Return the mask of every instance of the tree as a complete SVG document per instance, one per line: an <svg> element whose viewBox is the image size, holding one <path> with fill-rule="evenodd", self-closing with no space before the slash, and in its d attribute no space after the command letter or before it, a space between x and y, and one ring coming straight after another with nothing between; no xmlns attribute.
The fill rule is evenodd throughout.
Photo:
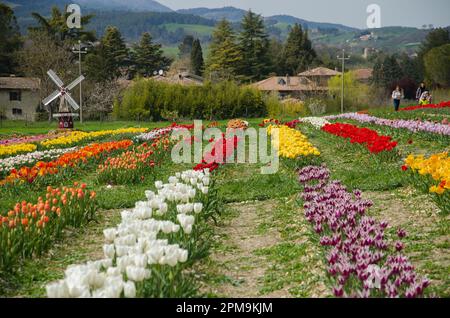
<svg viewBox="0 0 450 318"><path fill-rule="evenodd" d="M400 56L399 60L399 64L402 70L403 75L404 77L413 81L417 84L423 80L423 75L421 71L420 60L417 58L411 58L405 53Z"/></svg>
<svg viewBox="0 0 450 318"><path fill-rule="evenodd" d="M191 55L191 64L193 73L200 76L203 74L204 66L203 53L200 41L201 40L197 39L193 42L193 45Z"/></svg>
<svg viewBox="0 0 450 318"><path fill-rule="evenodd" d="M285 65L285 71L291 75L294 75L298 73L307 69L313 62L316 59L317 55L313 48L312 49L312 44L308 37L307 30L303 31L302 26L296 23L289 34L284 50L283 58Z"/></svg>
<svg viewBox="0 0 450 318"><path fill-rule="evenodd" d="M242 57L238 46L236 43L236 36L229 22L224 19L218 23L212 35L212 39L206 65L206 73L211 77L219 79L229 79L237 75L238 67Z"/></svg>
<svg viewBox="0 0 450 318"><path fill-rule="evenodd" d="M276 75L286 75L284 74L283 74L285 67L284 61L282 55L284 47L282 42L276 39L277 38L272 38L269 43L269 50L268 52L270 60L270 68L269 73L272 73Z"/></svg>
<svg viewBox="0 0 450 318"><path fill-rule="evenodd" d="M38 26L29 28L30 31L36 31L45 32L57 42L63 42L66 40L76 41L80 40L84 42L85 41L90 41L92 42L96 40L94 32L85 30L84 26L88 24L93 17L93 15L86 15L81 17L81 24L82 28L77 30L71 29L67 26L67 20L70 14L66 10L63 14L58 7L54 6L52 9L51 16L50 18L46 18L38 13L34 12L33 11L32 16L38 24Z"/></svg>
<svg viewBox="0 0 450 318"><path fill-rule="evenodd" d="M132 59L135 66L135 71L140 75L146 77L152 76L153 72L162 69L166 69L170 62L167 58L163 56L163 52L160 44L154 44L152 41L152 36L147 32L143 34L139 44L134 46L134 50Z"/></svg>
<svg viewBox="0 0 450 318"><path fill-rule="evenodd" d="M242 57L240 68L240 74L244 76L244 78L251 81L260 79L267 75L270 67L269 46L268 36L266 32L263 18L249 10L247 14L244 17L241 24L242 30L239 39L239 46L241 51Z"/></svg>
<svg viewBox="0 0 450 318"><path fill-rule="evenodd" d="M86 58L86 66L88 75L97 81L100 82L117 78L122 75L122 68L130 65L129 51L118 29L110 26L106 29L105 34L102 38L99 46L90 54Z"/></svg>
<svg viewBox="0 0 450 318"><path fill-rule="evenodd" d="M379 87L387 89L397 82L402 79L404 75L402 70L394 55L382 55L377 58L374 67L372 79L372 83Z"/></svg>
<svg viewBox="0 0 450 318"><path fill-rule="evenodd" d="M28 35L28 39L30 43L25 46L16 54L19 62L21 72L26 76L39 78L41 82L41 98L44 98L56 89L54 82L48 77L47 72L50 69L54 70L62 79L66 84L78 76L78 71L73 61L74 57L70 50L71 46L67 41L59 44L56 44L53 38L49 36L46 32L30 31ZM57 104L56 102L47 107L49 114L49 120L51 120L51 115Z"/></svg>
<svg viewBox="0 0 450 318"><path fill-rule="evenodd" d="M7 75L15 72L16 66L17 66L14 60L14 52L21 47L21 41L19 29L16 18L12 9L4 4L0 3L0 75Z"/></svg>
<svg viewBox="0 0 450 318"><path fill-rule="evenodd" d="M424 62L427 76L435 83L439 85L449 87L450 85L450 43L433 49L426 54L424 58Z"/></svg>
<svg viewBox="0 0 450 318"><path fill-rule="evenodd" d="M179 46L179 51L178 55L180 59L188 58L192 55L191 54L193 48L194 38L192 35L188 35L184 37L183 41Z"/></svg>

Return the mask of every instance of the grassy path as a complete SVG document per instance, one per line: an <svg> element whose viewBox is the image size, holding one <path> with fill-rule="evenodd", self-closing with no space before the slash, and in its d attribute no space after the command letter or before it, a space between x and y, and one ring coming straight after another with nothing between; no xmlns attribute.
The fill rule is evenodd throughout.
<svg viewBox="0 0 450 318"><path fill-rule="evenodd" d="M311 230L304 218L302 209L297 205L298 186L294 171L282 170L275 176L261 175L257 166L240 165L224 167L225 172L220 175L228 177L219 181L221 185L220 191L227 202L225 214L216 231L216 242L212 253L199 270L204 273L202 291L210 296L231 297L329 297L323 261L323 256Z"/></svg>

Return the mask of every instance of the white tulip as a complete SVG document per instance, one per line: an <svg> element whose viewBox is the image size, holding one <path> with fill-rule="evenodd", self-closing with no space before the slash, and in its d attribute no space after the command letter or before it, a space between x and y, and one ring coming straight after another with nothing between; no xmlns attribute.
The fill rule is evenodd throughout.
<svg viewBox="0 0 450 318"><path fill-rule="evenodd" d="M135 298L136 296L136 290L135 283L131 281L127 281L129 282L124 283L124 294L125 298Z"/></svg>
<svg viewBox="0 0 450 318"><path fill-rule="evenodd" d="M115 246L112 244L107 244L103 245L103 251L106 258L113 259L115 255Z"/></svg>
<svg viewBox="0 0 450 318"><path fill-rule="evenodd" d="M155 187L158 189L162 189L163 187L163 182L161 181L156 181L155 183Z"/></svg>
<svg viewBox="0 0 450 318"><path fill-rule="evenodd" d="M194 206L194 212L197 214L201 212L203 208L203 204L201 203L195 203Z"/></svg>
<svg viewBox="0 0 450 318"><path fill-rule="evenodd" d="M120 268L116 267L112 267L108 268L106 273L108 277L109 276L114 277L121 276L122 274Z"/></svg>
<svg viewBox="0 0 450 318"><path fill-rule="evenodd" d="M64 280L62 280L57 282L48 284L46 287L46 293L48 298L67 298L69 295L68 289L66 284Z"/></svg>
<svg viewBox="0 0 450 318"><path fill-rule="evenodd" d="M104 236L106 240L108 243L112 243L114 240L117 234L117 230L114 228L110 228L112 229L107 229L103 231Z"/></svg>
<svg viewBox="0 0 450 318"><path fill-rule="evenodd" d="M206 195L207 193L208 195L209 189L208 187L204 187L202 190L202 193Z"/></svg>

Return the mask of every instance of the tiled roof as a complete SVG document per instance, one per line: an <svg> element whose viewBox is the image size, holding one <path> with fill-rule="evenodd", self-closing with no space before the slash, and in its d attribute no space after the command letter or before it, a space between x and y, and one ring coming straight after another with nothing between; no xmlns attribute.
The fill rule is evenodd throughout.
<svg viewBox="0 0 450 318"><path fill-rule="evenodd" d="M23 89L36 90L40 89L40 80L36 78L16 77L0 77L0 89Z"/></svg>
<svg viewBox="0 0 450 318"><path fill-rule="evenodd" d="M333 76L340 75L341 73L337 71L323 67L320 67L298 74L300 76Z"/></svg>
<svg viewBox="0 0 450 318"><path fill-rule="evenodd" d="M265 91L310 91L327 90L327 87L319 87L315 85L308 79L304 77L295 76L289 77L289 84L288 82L288 78L284 76L285 77L278 76L274 76L262 81L252 84L252 86L260 90Z"/></svg>

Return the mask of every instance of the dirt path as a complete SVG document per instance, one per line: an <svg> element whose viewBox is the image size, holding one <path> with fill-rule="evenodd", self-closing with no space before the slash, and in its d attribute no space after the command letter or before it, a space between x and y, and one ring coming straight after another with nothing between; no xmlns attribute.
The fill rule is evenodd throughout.
<svg viewBox="0 0 450 318"><path fill-rule="evenodd" d="M450 239L449 235L450 223L450 216L446 216L439 214L439 210L431 200L429 196L419 193L413 188L402 188L395 191L371 192L364 193L365 197L373 201L374 205L370 211L370 214L380 220L384 220L388 221L392 228L391 230L394 238L396 229L400 227L407 231L407 236L404 241L405 245L405 253L410 257L411 261L416 267L419 273L428 277L431 281L430 289L438 295L442 297L450 297Z"/></svg>
<svg viewBox="0 0 450 318"><path fill-rule="evenodd" d="M236 203L228 205L234 217L226 221L218 230L218 235L220 243L214 250L209 259L208 269L209 275L217 279L209 280L202 288L204 292L220 296L232 298L242 297L249 298L264 298L268 297L285 298L306 296L311 297L326 296L327 289L323 282L325 272L321 270L315 272L312 268L321 268L321 257L317 251L313 251L314 243L307 239L295 239L289 235L286 235L285 231L291 232L298 236L301 224L293 221L288 217L278 218L278 212L286 210L278 200L270 200L266 201ZM304 217L298 210L294 211L297 221ZM304 231L309 231L308 227L303 227ZM318 257L310 257L314 254ZM292 211L292 206L288 208Z"/></svg>

